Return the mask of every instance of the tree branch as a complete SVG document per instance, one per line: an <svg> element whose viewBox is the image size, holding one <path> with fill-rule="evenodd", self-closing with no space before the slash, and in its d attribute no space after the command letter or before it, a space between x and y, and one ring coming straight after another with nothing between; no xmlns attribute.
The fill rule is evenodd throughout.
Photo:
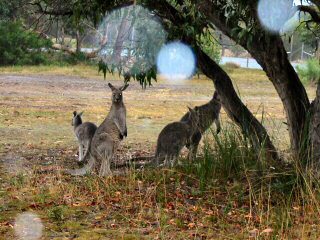
<svg viewBox="0 0 320 240"><path fill-rule="evenodd" d="M257 151L259 153L264 146L269 155L269 159L280 160L280 158L266 130L261 123L257 120L246 106L242 102L238 96L234 88L231 80L227 73L216 63L198 46L196 46L195 53L196 53L199 67L204 74L213 81L215 87L221 98L222 104L228 115L236 124L240 126L243 132L250 137L252 143ZM177 10L165 1L161 3L153 6L158 14L181 28L185 22L185 20ZM190 36L183 39L186 43L192 44L196 42L195 36L191 37ZM222 24L220 28L223 28Z"/></svg>
<svg viewBox="0 0 320 240"><path fill-rule="evenodd" d="M66 9L64 7L62 11L62 9L56 10L57 9L47 10L47 7L45 8L42 6L40 2L31 2L30 5L38 7L37 8L39 13L47 15L58 16L71 16L73 13L74 12L70 9Z"/></svg>
<svg viewBox="0 0 320 240"><path fill-rule="evenodd" d="M314 8L315 7L303 5L299 5L298 7L297 5L298 11L302 12L309 13L313 21L320 24L320 16L319 12Z"/></svg>

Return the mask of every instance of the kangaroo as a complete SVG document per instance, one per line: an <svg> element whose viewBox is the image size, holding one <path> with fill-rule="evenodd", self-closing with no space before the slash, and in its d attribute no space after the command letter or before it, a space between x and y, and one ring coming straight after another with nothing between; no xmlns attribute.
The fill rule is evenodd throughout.
<svg viewBox="0 0 320 240"><path fill-rule="evenodd" d="M219 116L221 108L221 104L219 96L217 92L218 91L215 91L212 99L207 103L203 105L194 107L194 110L198 111L199 115L199 126L198 131L195 132L192 137L190 142L187 143L186 146L189 150L188 159L190 160L196 157L198 146L202 137L202 135L212 124L214 122L216 126L216 130L217 134L221 131L221 128ZM181 119L181 121L185 121L188 117L190 113L191 112L187 112Z"/></svg>
<svg viewBox="0 0 320 240"><path fill-rule="evenodd" d="M173 166L180 153L181 149L189 142L190 142L193 135L198 131L199 115L197 111L192 109L188 107L189 109L189 113L187 117L181 121L171 123L165 126L158 136L156 152L155 157L156 161L156 165L159 165L160 161L164 161L164 165L167 166L171 163L171 166Z"/></svg>
<svg viewBox="0 0 320 240"><path fill-rule="evenodd" d="M111 108L108 114L104 120L101 124L97 129L93 137L90 145L90 149L84 157L84 159L89 159L87 164L82 168L69 171L72 175L83 175L92 171L96 171L99 176L108 176L112 174L110 168L111 161L114 153L117 149L120 142L124 137L127 137L126 114L126 110L125 106L123 102L122 92L130 85L126 84L119 88L114 87L110 82L108 85L112 91L112 103Z"/></svg>
<svg viewBox="0 0 320 240"><path fill-rule="evenodd" d="M97 128L95 124L90 122L86 122L82 123L82 119L81 117L83 113L84 112L78 113L75 110L73 113L72 124L73 128L74 126L74 132L78 140L79 146L79 160L77 161L81 162L83 158L83 156L87 154L87 152L89 149L92 138ZM85 149L85 154L84 152Z"/></svg>

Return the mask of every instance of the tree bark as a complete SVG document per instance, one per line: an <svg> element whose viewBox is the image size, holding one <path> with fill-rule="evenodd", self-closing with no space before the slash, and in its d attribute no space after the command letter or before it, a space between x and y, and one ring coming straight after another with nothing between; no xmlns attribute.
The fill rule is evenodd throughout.
<svg viewBox="0 0 320 240"><path fill-rule="evenodd" d="M301 149L303 138L303 133L306 121L307 114L309 110L310 104L307 94L297 74L288 59L287 54L280 36L271 34L263 30L259 23L258 19L254 19L260 32L256 34L251 34L252 40L248 44L248 39L244 37L240 39L235 38L232 34L232 29L238 27L238 22L227 21L226 16L221 14L221 10L218 5L211 1L207 0L203 0L198 5L198 10L207 17L208 21L212 23L226 35L237 42L249 52L258 62L266 73L269 79L273 84L278 94L282 101L286 114L292 151L293 150L297 155Z"/></svg>
<svg viewBox="0 0 320 240"><path fill-rule="evenodd" d="M320 62L320 38L318 38L317 42L317 46L315 54L315 58L319 60Z"/></svg>
<svg viewBox="0 0 320 240"><path fill-rule="evenodd" d="M221 97L222 105L228 115L242 130L250 139L259 155L261 151L264 147L270 158L279 162L280 158L277 151L269 137L267 131L257 119L253 115L250 111L242 102L238 96L234 88L231 80L227 73L205 53L203 51L199 46L196 46L196 52L198 64L199 67L204 74L213 81L215 88ZM157 12L158 15L163 19L167 19L177 26L183 27L186 21L177 10L165 1L159 4L153 4L149 7ZM189 36L182 40L192 45L197 42L195 34L193 37ZM165 22L163 26L166 26Z"/></svg>
<svg viewBox="0 0 320 240"><path fill-rule="evenodd" d="M81 51L81 44L82 40L81 35L79 30L77 30L76 33L76 52L78 55Z"/></svg>
<svg viewBox="0 0 320 240"><path fill-rule="evenodd" d="M123 11L123 15L121 19L120 26L119 24L118 32L113 51L113 60L115 64L117 64L121 63L121 54L123 50L123 44L125 40L127 40L128 37L130 33L128 32L130 24L129 19L128 19L131 13L132 9L124 9Z"/></svg>
<svg viewBox="0 0 320 240"><path fill-rule="evenodd" d="M312 162L315 170L320 170L320 119L320 84L317 85L316 97L314 101L312 103L312 114L310 127L311 137L310 135L311 140L312 152Z"/></svg>
<svg viewBox="0 0 320 240"><path fill-rule="evenodd" d="M266 130L262 125L253 115L250 111L242 102L238 96L234 88L231 80L227 73L205 53L199 48L198 48L196 52L199 67L206 76L213 80L214 85L221 99L223 107L228 115L242 130L247 136L249 136L252 143L258 153L261 153L262 148L264 148L270 157L275 160L280 160L280 158L275 147L270 139Z"/></svg>

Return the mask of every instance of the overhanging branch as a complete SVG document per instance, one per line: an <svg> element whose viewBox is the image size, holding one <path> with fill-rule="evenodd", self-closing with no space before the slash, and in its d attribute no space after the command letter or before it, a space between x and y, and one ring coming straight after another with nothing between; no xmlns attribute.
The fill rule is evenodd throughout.
<svg viewBox="0 0 320 240"><path fill-rule="evenodd" d="M320 24L320 14L314 7L310 6L303 5L299 5L298 7L297 5L298 11L302 12L309 13L313 21Z"/></svg>
<svg viewBox="0 0 320 240"><path fill-rule="evenodd" d="M37 12L42 14L54 16L71 16L73 13L74 12L70 9L61 8L57 9L52 9L48 10L47 7L43 7L40 2L31 2L30 5L37 7Z"/></svg>

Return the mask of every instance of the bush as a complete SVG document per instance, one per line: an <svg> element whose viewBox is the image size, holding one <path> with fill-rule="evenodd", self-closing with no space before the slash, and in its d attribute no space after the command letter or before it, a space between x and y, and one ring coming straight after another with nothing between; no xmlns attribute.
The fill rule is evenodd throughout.
<svg viewBox="0 0 320 240"><path fill-rule="evenodd" d="M227 62L223 65L228 69L237 69L241 67L238 63L232 62Z"/></svg>
<svg viewBox="0 0 320 240"><path fill-rule="evenodd" d="M23 28L21 22L0 22L0 65L36 65L41 64L46 62L46 58L45 54L40 50L43 48L48 48L51 44L50 40L43 39L33 32L27 31Z"/></svg>
<svg viewBox="0 0 320 240"><path fill-rule="evenodd" d="M320 81L320 65L319 60L315 59L309 59L304 66L299 66L297 67L297 71L302 81L306 83L316 83Z"/></svg>
<svg viewBox="0 0 320 240"><path fill-rule="evenodd" d="M208 28L200 38L200 41L204 51L207 55L217 63L219 63L221 59L221 46L215 39L215 34L213 30Z"/></svg>

